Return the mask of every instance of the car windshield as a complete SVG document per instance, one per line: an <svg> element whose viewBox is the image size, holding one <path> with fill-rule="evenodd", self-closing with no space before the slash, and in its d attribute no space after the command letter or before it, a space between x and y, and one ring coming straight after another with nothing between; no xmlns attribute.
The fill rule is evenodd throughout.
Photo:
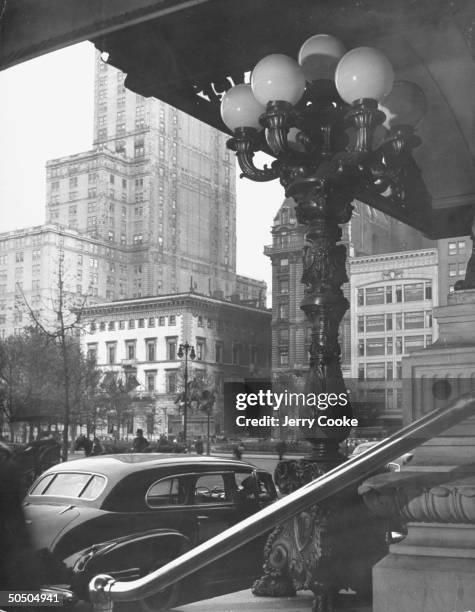
<svg viewBox="0 0 475 612"><path fill-rule="evenodd" d="M86 473L59 473L55 475L50 474L41 479L38 483L34 485L29 494L31 496L47 496L70 497L91 500L97 498L105 487L106 480L103 476Z"/></svg>

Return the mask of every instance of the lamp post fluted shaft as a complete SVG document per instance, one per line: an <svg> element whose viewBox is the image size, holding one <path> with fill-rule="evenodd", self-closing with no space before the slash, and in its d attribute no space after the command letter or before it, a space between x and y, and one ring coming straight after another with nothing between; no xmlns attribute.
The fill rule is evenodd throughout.
<svg viewBox="0 0 475 612"><path fill-rule="evenodd" d="M185 446L187 441L187 434L188 400L188 355L192 361L195 357L195 352L194 347L187 342L179 345L178 356L180 359L184 357L185 358L184 365L184 385L183 402L184 406L183 419L183 435Z"/></svg>

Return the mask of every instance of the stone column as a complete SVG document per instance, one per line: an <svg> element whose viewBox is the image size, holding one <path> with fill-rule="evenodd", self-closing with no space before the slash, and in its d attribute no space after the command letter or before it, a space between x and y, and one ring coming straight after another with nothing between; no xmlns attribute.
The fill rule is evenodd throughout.
<svg viewBox="0 0 475 612"><path fill-rule="evenodd" d="M398 519L407 524L408 535L401 543L391 545L389 555L375 565L373 572L373 612L398 612L402 610L440 612L459 612L475 610L475 457L475 415L415 449L414 459L401 472L370 478L359 488L368 506L378 515ZM434 314L438 322L440 335L438 341L428 349L411 355L403 360L404 393L404 417L407 424L434 409L448 405L463 394L475 391L475 289L467 289L450 294L447 306L436 308Z"/></svg>

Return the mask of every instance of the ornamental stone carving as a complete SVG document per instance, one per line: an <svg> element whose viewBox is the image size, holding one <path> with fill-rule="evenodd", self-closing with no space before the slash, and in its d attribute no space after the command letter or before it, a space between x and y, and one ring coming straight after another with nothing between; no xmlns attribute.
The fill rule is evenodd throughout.
<svg viewBox="0 0 475 612"><path fill-rule="evenodd" d="M359 491L369 509L378 516L398 519L405 522L475 524L475 475L469 475L461 473L401 472L376 476L368 480L360 486Z"/></svg>

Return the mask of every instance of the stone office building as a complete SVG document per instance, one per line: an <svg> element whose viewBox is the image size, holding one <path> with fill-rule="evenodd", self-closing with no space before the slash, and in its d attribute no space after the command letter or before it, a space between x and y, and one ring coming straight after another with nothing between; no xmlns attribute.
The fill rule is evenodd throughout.
<svg viewBox="0 0 475 612"><path fill-rule="evenodd" d="M251 378L267 379L270 372L270 329L271 315L269 310L191 293L183 293L99 304L86 309L87 332L81 339L87 354L94 354L101 370L125 381L132 376L134 385L133 398L134 414L124 435L130 435L140 426L151 439L164 433L179 434L183 428L183 411L176 403L177 397L184 389L184 360L178 357L179 345L187 342L194 347L196 358L188 361L188 380L201 379L204 386L216 391L216 400L211 421L211 433L222 431L224 420L223 383ZM188 406L188 438L206 434L207 416ZM114 423L103 423L103 433L113 431Z"/></svg>

